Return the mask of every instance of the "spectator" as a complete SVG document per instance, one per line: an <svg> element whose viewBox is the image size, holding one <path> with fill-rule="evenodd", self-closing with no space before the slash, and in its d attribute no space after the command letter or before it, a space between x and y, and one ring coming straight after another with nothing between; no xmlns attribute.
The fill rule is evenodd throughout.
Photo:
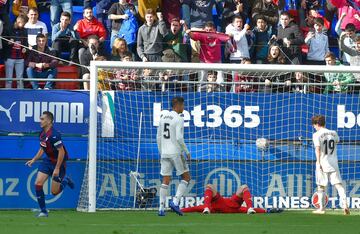
<svg viewBox="0 0 360 234"><path fill-rule="evenodd" d="M116 84L115 87L116 90L127 91L134 91L139 90L138 79L139 79L137 70L135 69L119 69L121 70L117 70L115 76L115 80L119 82L114 84ZM125 52L123 56L121 61L124 62L128 62L133 60L132 57L132 53L129 52Z"/></svg>
<svg viewBox="0 0 360 234"><path fill-rule="evenodd" d="M309 50L307 56L307 64L312 65L325 65L325 56L329 51L329 44L327 35L323 32L324 20L321 18L316 18L314 21L314 31L312 30L308 33L305 39L305 43L309 46Z"/></svg>
<svg viewBox="0 0 360 234"><path fill-rule="evenodd" d="M24 71L24 61L25 57L26 49L19 45L28 46L27 37L27 32L24 26L26 22L26 16L20 14L16 19L13 29L8 31L5 37L13 42L11 43L4 43L4 53L5 59L6 78L13 78L13 71L15 66L16 76L17 79L22 79ZM12 81L6 81L6 88L12 88ZM17 88L23 88L23 81L17 81Z"/></svg>
<svg viewBox="0 0 360 234"><path fill-rule="evenodd" d="M248 0L225 0L224 3L224 11L223 9L221 24L223 29L225 29L228 25L232 23L234 17L236 16L240 16L243 22L246 22L248 18L250 11L251 6Z"/></svg>
<svg viewBox="0 0 360 234"><path fill-rule="evenodd" d="M309 11L312 10L317 10L321 7L319 1L317 0L301 0L300 7L298 13L299 11L299 18L300 22L299 23L301 28L306 27L306 19Z"/></svg>
<svg viewBox="0 0 360 234"><path fill-rule="evenodd" d="M252 53L251 57L254 62L258 64L262 64L266 62L269 47L268 43L272 37L274 34L275 36L273 29L271 25L268 25L264 17L260 16L258 16L256 20L256 25L253 30L254 39L253 48L251 49Z"/></svg>
<svg viewBox="0 0 360 234"><path fill-rule="evenodd" d="M291 63L296 64L300 64L302 55L301 54L301 46L304 42L303 36L298 26L294 22L290 21L290 14L287 12L282 12L280 16L280 25L278 28L277 37L278 43L282 45L283 46L282 48L285 54L291 61Z"/></svg>
<svg viewBox="0 0 360 234"><path fill-rule="evenodd" d="M349 59L350 66L360 66L360 36L356 36L355 41L354 39L355 47L356 48L352 48L346 45L345 44L345 40L348 34L345 32L343 32L340 37L340 50L349 55L350 58ZM354 75L356 79L357 83L360 83L360 75L359 73L355 73ZM356 87L357 89L356 88L357 92L358 87Z"/></svg>
<svg viewBox="0 0 360 234"><path fill-rule="evenodd" d="M205 25L204 32L192 32L191 30L187 30L188 35L189 33L190 38L196 41L200 42L200 61L203 63L221 63L222 54L221 53L221 43L226 42L230 40L230 36L225 34L219 33L216 32L215 26L213 22L207 22ZM201 87L201 83L206 79L206 74L202 70L199 78L200 84L198 90L200 91ZM224 79L222 72L219 71L217 74L218 77L217 82L222 83Z"/></svg>
<svg viewBox="0 0 360 234"><path fill-rule="evenodd" d="M74 62L78 62L77 54L78 44L78 40L79 38L76 32L70 27L71 21L71 17L70 13L65 11L61 13L60 22L54 25L52 31L52 46L58 56L60 56L61 52L70 52L70 60Z"/></svg>
<svg viewBox="0 0 360 234"><path fill-rule="evenodd" d="M213 20L213 15L212 10L214 6L216 6L218 10L221 2L214 0L184 0L183 4L187 5L190 10L190 19L185 19L186 22L190 22L191 30L194 31L198 30L202 30L207 22L212 22ZM191 61L194 62L199 62L200 48L200 44L195 42L194 40L190 40L192 52L191 53ZM182 12L186 15L188 15L188 13L186 12ZM217 9L218 15L220 15L220 13Z"/></svg>
<svg viewBox="0 0 360 234"><path fill-rule="evenodd" d="M103 69L99 69L98 72L98 84L97 84L99 92L100 91L107 90L111 90L111 82L113 79L114 74L112 73L114 72ZM102 56L97 56L95 59L95 61L106 61L107 59L106 57ZM90 80L90 77L89 78Z"/></svg>
<svg viewBox="0 0 360 234"><path fill-rule="evenodd" d="M150 0L152 1L146 0L138 0L138 10L140 18L143 22L146 22L146 15L148 11L148 9L152 9L153 12L157 12L161 10L162 9L161 4L162 0Z"/></svg>
<svg viewBox="0 0 360 234"><path fill-rule="evenodd" d="M84 0L83 5L84 3L84 9L89 8L95 7L96 13L96 17L99 22L103 25L107 32L107 33L111 31L111 23L109 19L108 18L108 11L110 8L112 4L112 0Z"/></svg>
<svg viewBox="0 0 360 234"><path fill-rule="evenodd" d="M28 78L43 78L52 79L56 78L57 72L57 68L58 61L50 56L55 56L55 53L49 49L47 45L46 36L43 34L38 34L36 37L36 44L30 52L26 60L26 64L27 68L26 70ZM47 81L45 85L44 89L52 89L54 81ZM41 89L39 86L37 81L32 81L31 83L33 89Z"/></svg>
<svg viewBox="0 0 360 234"><path fill-rule="evenodd" d="M344 45L351 48L355 48L355 41L354 43L356 36L356 29L354 24L350 23L346 25L345 28L346 35L344 39ZM339 37L343 33L343 29L342 31L341 26L344 16L345 18L346 13L343 13L337 23L335 27L335 30ZM344 65L349 65L350 63L350 55L341 51L342 52L342 56L341 57Z"/></svg>
<svg viewBox="0 0 360 234"><path fill-rule="evenodd" d="M103 57L107 58L107 56L104 52L100 50L100 43L99 38L95 35L90 35L87 40L87 44L88 46L84 51L83 53L79 54L79 58L80 64L86 66L90 66L90 60L94 60L98 57ZM90 78L90 71L82 66L81 71L82 79L85 80L89 80ZM84 90L89 90L89 83L87 82L83 82Z"/></svg>
<svg viewBox="0 0 360 234"><path fill-rule="evenodd" d="M171 24L169 33L165 36L164 40L165 44L165 49L163 53L164 55L162 61L166 60L169 62L187 62L188 60L188 47L186 43L183 42L186 41L187 34L186 33L187 27L184 21L181 21L177 18L175 18L171 20ZM184 30L181 30L181 24L183 24Z"/></svg>
<svg viewBox="0 0 360 234"><path fill-rule="evenodd" d="M52 29L56 23L57 24L59 21L61 14L61 12L68 12L70 15L71 17L72 13L72 4L73 6L72 0L51 0L50 11L50 15L51 25Z"/></svg>
<svg viewBox="0 0 360 234"><path fill-rule="evenodd" d="M260 81L264 81L265 86L259 86L259 89L264 89L261 91L268 92L282 92L286 91L291 83L291 73L282 73L274 75L273 73L265 73L260 77ZM274 43L275 44L270 45L267 62L269 64L287 64L287 61L285 57L278 44ZM273 81L274 82L279 82L281 83L286 82L285 86L279 85L272 86Z"/></svg>
<svg viewBox="0 0 360 234"><path fill-rule="evenodd" d="M42 34L46 37L46 41L47 39L48 30L46 24L41 21L38 20L39 15L38 10L37 8L29 8L28 17L29 20L28 21L25 25L26 30L27 28L28 40L28 44L31 46L35 46L37 43L37 36L38 34Z"/></svg>
<svg viewBox="0 0 360 234"><path fill-rule="evenodd" d="M348 91L348 87L347 85L355 82L355 79L352 73L324 73L324 77L325 77L327 83L331 83L333 85L330 85L326 86L324 92L325 94L330 93L344 93ZM336 60L336 56L331 52L328 52L325 57L326 65L329 66L333 66L340 65Z"/></svg>
<svg viewBox="0 0 360 234"><path fill-rule="evenodd" d="M144 69L140 78L138 79L141 80L141 90L144 91L159 91L159 85L158 80L159 82L159 76L154 70L148 69ZM150 82L152 81L158 81L156 82Z"/></svg>
<svg viewBox="0 0 360 234"><path fill-rule="evenodd" d="M255 19L259 16L263 16L268 24L272 26L275 29L277 26L279 20L278 11L279 11L278 6L274 4L272 0L255 0L255 1L252 8L252 18L255 24Z"/></svg>
<svg viewBox="0 0 360 234"><path fill-rule="evenodd" d="M204 27L203 32L194 32L191 30L187 30L188 35L189 33L190 38L194 40L195 41L199 41L201 46L200 51L200 61L204 63L220 63L221 61L221 44L222 42L226 42L230 40L230 36L225 34L219 33L216 32L215 26L213 22L207 22Z"/></svg>
<svg viewBox="0 0 360 234"><path fill-rule="evenodd" d="M307 85L305 84L300 85L300 83L307 83L308 81L306 75L302 72L295 72L292 81L293 85L291 87L291 91L295 93L302 93L304 94L309 92L309 89Z"/></svg>
<svg viewBox="0 0 360 234"><path fill-rule="evenodd" d="M236 16L233 18L233 22L226 27L226 34L230 35L233 39L236 44L236 50L231 53L230 56L230 62L233 63L240 63L245 59L250 59L249 49L247 37L246 36L250 33L252 33L250 29L250 25L247 24L243 25L243 21L241 17L240 16Z"/></svg>
<svg viewBox="0 0 360 234"><path fill-rule="evenodd" d="M106 30L103 24L96 19L93 15L93 11L92 8L88 7L84 9L83 18L84 16L84 18L76 22L74 26L74 30L78 32L81 39L86 40L87 40L89 36L96 35L99 39L100 42L104 42L106 39L107 33L106 35Z"/></svg>
<svg viewBox="0 0 360 234"><path fill-rule="evenodd" d="M112 56L111 60L116 61L122 61L124 56L131 52L128 51L128 49L127 44L125 40L121 38L116 38L112 47L111 58Z"/></svg>
<svg viewBox="0 0 360 234"><path fill-rule="evenodd" d="M125 14L126 10L131 10L135 16L136 10L134 5L132 4L128 4L126 0L119 0L119 2L117 3L113 3L108 12L108 17L111 21L112 22L111 35L111 40L110 45L112 46L115 39L117 37L123 21L128 19L129 15Z"/></svg>
<svg viewBox="0 0 360 234"><path fill-rule="evenodd" d="M360 66L360 36L356 36L355 41L355 48L352 48L346 45L345 44L344 42L348 34L347 32L343 32L340 37L340 50L344 52L345 53L349 54L350 58L350 62L349 60L351 66Z"/></svg>
<svg viewBox="0 0 360 234"><path fill-rule="evenodd" d="M155 15L153 9L147 9L145 17L146 21L139 29L138 33L137 44L137 51L138 55L143 62L151 61L149 62L162 62L163 40L164 36L168 33L165 22L163 21L163 17L161 12L157 12L158 21L155 21Z"/></svg>
<svg viewBox="0 0 360 234"><path fill-rule="evenodd" d="M234 77L234 82L239 83L234 85L234 91L235 93L246 92L256 92L257 90L256 85L247 84L243 84L241 83L248 82L257 82L256 79L257 76L254 74L248 73L242 74L237 73ZM241 63L242 64L251 64L251 60L249 59L243 59Z"/></svg>
<svg viewBox="0 0 360 234"><path fill-rule="evenodd" d="M338 14L340 19L344 12L345 14L345 15L342 20L342 22L340 26L342 30L344 30L347 24L351 23L355 25L356 31L360 31L360 11L357 9L356 9L349 5L345 5L347 6L340 7L338 10Z"/></svg>
<svg viewBox="0 0 360 234"><path fill-rule="evenodd" d="M163 82L160 84L161 92L176 91L181 91L180 87L182 87L176 83L179 79L178 73L173 72L175 71L169 70L164 71L166 72L160 72L159 75L159 80Z"/></svg>
<svg viewBox="0 0 360 234"><path fill-rule="evenodd" d="M221 88L219 84L215 83L217 79L217 72L215 71L208 71L207 74L207 82L209 82L209 83L202 85L200 89L200 92L205 92L209 93L216 92L220 92L221 90Z"/></svg>
<svg viewBox="0 0 360 234"><path fill-rule="evenodd" d="M79 60L80 62L80 58L85 51L88 46L87 43L87 39L91 36L97 36L98 40L99 40L100 44L99 50L103 51L104 47L103 43L106 39L107 33L106 35L106 30L103 24L96 19L93 15L93 11L91 7L88 7L84 9L83 17L85 17L77 22L74 26L74 30L78 33L81 40L80 39L80 44L78 45L79 51L78 50L79 56ZM101 52L104 53L106 52Z"/></svg>
<svg viewBox="0 0 360 234"><path fill-rule="evenodd" d="M324 22L323 27L323 31L326 31L331 30L330 26L330 22L328 22L326 18L321 15L318 11L314 9L309 9L311 10L307 11L307 16L304 21L300 21L300 25L301 29L303 32L307 32L314 27L314 21L316 18L320 18L323 19Z"/></svg>
<svg viewBox="0 0 360 234"><path fill-rule="evenodd" d="M267 59L267 64L287 64L286 58L285 57L281 50L279 45L275 43L270 45L268 54Z"/></svg>
<svg viewBox="0 0 360 234"><path fill-rule="evenodd" d="M171 21L174 19L180 19L181 15L181 9L183 0L162 0L162 3L161 3L163 11L164 19L167 24L167 25L171 25Z"/></svg>
<svg viewBox="0 0 360 234"><path fill-rule="evenodd" d="M13 15L17 17L17 16L22 15L27 16L30 7L31 8L37 8L37 5L36 0L14 0L13 3L12 7L12 11Z"/></svg>
<svg viewBox="0 0 360 234"><path fill-rule="evenodd" d="M1 0L0 3L0 21L2 22L2 26L5 31L9 31L12 26L11 24L9 14L10 16L10 0Z"/></svg>

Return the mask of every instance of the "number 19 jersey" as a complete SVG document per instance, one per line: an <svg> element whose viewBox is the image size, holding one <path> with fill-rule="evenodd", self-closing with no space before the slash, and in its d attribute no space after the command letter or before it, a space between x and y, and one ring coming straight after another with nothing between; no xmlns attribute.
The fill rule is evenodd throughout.
<svg viewBox="0 0 360 234"><path fill-rule="evenodd" d="M320 146L320 153L321 151L320 160L320 164L322 168L323 172L332 172L337 171L339 170L338 166L337 149L337 143L339 142L339 138L337 132L335 131L324 128L322 128L313 134L313 140L315 148Z"/></svg>
<svg viewBox="0 0 360 234"><path fill-rule="evenodd" d="M181 155L182 151L189 155L189 152L184 142L184 121L182 117L175 111L172 111L161 116L159 126L157 130L157 141L159 152L162 158L169 158Z"/></svg>

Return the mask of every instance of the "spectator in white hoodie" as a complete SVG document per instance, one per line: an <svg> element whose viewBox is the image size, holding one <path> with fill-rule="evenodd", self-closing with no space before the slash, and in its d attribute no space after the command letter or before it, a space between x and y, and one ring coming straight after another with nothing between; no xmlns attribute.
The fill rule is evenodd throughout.
<svg viewBox="0 0 360 234"><path fill-rule="evenodd" d="M227 26L226 29L226 34L230 35L236 43L236 50L232 53L230 55L230 62L233 63L240 63L244 59L248 59L250 58L249 47L246 35L251 34L250 26L247 24L243 25L243 21L241 17L239 16L235 16L232 23Z"/></svg>

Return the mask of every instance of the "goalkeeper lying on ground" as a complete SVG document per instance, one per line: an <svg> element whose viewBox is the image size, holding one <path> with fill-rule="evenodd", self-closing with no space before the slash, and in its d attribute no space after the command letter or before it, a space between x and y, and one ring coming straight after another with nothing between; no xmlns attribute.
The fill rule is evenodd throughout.
<svg viewBox="0 0 360 234"><path fill-rule="evenodd" d="M253 208L253 206L251 198L251 194L247 185L243 185L239 187L235 194L228 198L224 198L220 193L216 191L215 186L211 184L207 184L204 196L204 205L186 208L181 209L182 212L201 212L205 214L214 213L245 213L249 214L262 213L279 213L284 210L276 208L266 210L261 208ZM245 202L246 207L241 205Z"/></svg>

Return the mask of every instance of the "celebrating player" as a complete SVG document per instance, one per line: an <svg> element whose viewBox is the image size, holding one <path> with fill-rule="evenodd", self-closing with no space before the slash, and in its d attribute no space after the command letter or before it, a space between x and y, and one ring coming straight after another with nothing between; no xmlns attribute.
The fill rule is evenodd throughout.
<svg viewBox="0 0 360 234"><path fill-rule="evenodd" d="M51 193L54 195L61 193L67 184L72 189L74 188L74 184L72 180L65 176L66 165L66 161L68 158L68 154L63 143L61 139L61 134L53 128L53 115L50 111L45 111L40 118L40 125L43 130L40 134L40 148L34 158L25 163L27 164L30 168L34 162L41 158L44 152L46 153L47 157L43 159L42 163L40 164L38 169L37 176L35 184L35 189L38 202L41 211L36 217L48 217L48 213L45 204L45 197L43 189L44 184L50 175L52 178Z"/></svg>
<svg viewBox="0 0 360 234"><path fill-rule="evenodd" d="M324 192L329 181L337 190L340 197L340 202L343 207L345 215L349 215L350 211L347 204L345 190L342 184L342 181L338 165L337 152L337 143L339 142L339 138L337 132L325 128L325 118L326 117L320 115L312 117L312 124L316 131L313 135L313 142L315 147L316 159L316 169L315 173L316 179L316 183L318 187L317 192L318 196L319 208L312 213L319 214L325 214L324 199Z"/></svg>
<svg viewBox="0 0 360 234"><path fill-rule="evenodd" d="M282 209L275 208L267 210L260 208L253 208L250 191L247 185L243 185L239 187L237 191L232 196L228 198L224 198L218 191L217 193L215 186L211 184L207 184L204 196L204 205L201 205L193 207L185 208L181 209L182 212L202 212L203 214L218 213L245 213L249 214L262 213L279 213L283 211ZM241 205L245 202L246 207Z"/></svg>
<svg viewBox="0 0 360 234"><path fill-rule="evenodd" d="M184 142L184 120L180 115L184 109L184 99L181 97L176 97L172 99L172 106L173 110L170 112L161 116L160 122L157 131L157 141L158 147L161 157L161 174L163 178L162 184L160 188L160 197L159 216L165 216L164 207L165 201L169 185L174 167L175 167L177 176L181 175L182 180L178 186L176 194L172 201L169 204L170 208L179 215L183 215L179 207L180 200L187 188L190 179L189 168L182 154L184 151L189 161L190 159L190 154Z"/></svg>

